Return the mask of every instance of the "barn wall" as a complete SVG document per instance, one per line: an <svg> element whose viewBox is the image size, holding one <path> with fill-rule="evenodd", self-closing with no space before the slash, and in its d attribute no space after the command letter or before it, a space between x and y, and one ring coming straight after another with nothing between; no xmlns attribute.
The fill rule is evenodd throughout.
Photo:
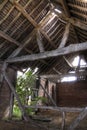
<svg viewBox="0 0 87 130"><path fill-rule="evenodd" d="M87 81L80 81L78 82L63 83L58 83L57 86L57 91L56 89L57 95L57 105L60 106L87 106Z"/></svg>
<svg viewBox="0 0 87 130"><path fill-rule="evenodd" d="M9 107L10 101L11 91L6 81L4 80L1 87L0 88L0 119L5 118L9 116ZM13 84L15 85L16 81L16 71L12 70L14 69L8 68L7 71L9 77ZM0 72L1 72L1 68L2 68L0 65ZM1 73L0 74L1 76Z"/></svg>

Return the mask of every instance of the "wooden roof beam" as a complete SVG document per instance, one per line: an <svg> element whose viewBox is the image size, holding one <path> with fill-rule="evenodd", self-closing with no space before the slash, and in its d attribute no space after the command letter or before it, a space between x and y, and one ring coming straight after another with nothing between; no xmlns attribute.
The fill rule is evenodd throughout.
<svg viewBox="0 0 87 130"><path fill-rule="evenodd" d="M60 75L63 74L59 71L54 67L55 68L51 68L58 74Z"/></svg>
<svg viewBox="0 0 87 130"><path fill-rule="evenodd" d="M0 37L1 37L10 42L11 43L12 43L18 46L21 46L21 44L12 38L7 34L0 30ZM29 54L30 51L23 47Z"/></svg>
<svg viewBox="0 0 87 130"><path fill-rule="evenodd" d="M19 43L12 38L7 34L0 30L0 37L1 37L10 42L13 43L18 46L21 44Z"/></svg>
<svg viewBox="0 0 87 130"><path fill-rule="evenodd" d="M70 28L70 23L68 23L65 28L65 31L62 39L60 44L58 48L60 48L64 47L67 42L69 36Z"/></svg>
<svg viewBox="0 0 87 130"><path fill-rule="evenodd" d="M60 14L54 10L52 11L55 12L55 13L60 20L65 23L68 23L66 22L70 23L75 26L83 30L87 31L87 24L83 22L82 22L79 20L71 17L71 18L68 17L63 14Z"/></svg>
<svg viewBox="0 0 87 130"><path fill-rule="evenodd" d="M64 22L64 23L67 22L68 22L77 27L79 27L79 28L87 31L87 24L83 22L80 21L80 20L72 18L70 15L70 12L68 11L68 7L66 7L67 5L67 3L64 3L67 1L63 0L60 2L64 4L63 5L64 10L63 12L62 10L63 14L62 12L61 14L57 12L53 9L55 9L55 6L52 10L54 11L52 12L56 12L55 13L58 17L58 18ZM64 15L64 11L66 12Z"/></svg>
<svg viewBox="0 0 87 130"><path fill-rule="evenodd" d="M63 56L64 59L68 65L72 68L74 67L72 65L65 56Z"/></svg>
<svg viewBox="0 0 87 130"><path fill-rule="evenodd" d="M18 2L14 1L15 2L12 2L15 6L25 17L28 21L32 23L32 24L35 28L39 28L40 31L49 42L53 47L54 48L56 49L56 44L55 46L49 37L46 33L47 32L45 32L40 28L41 24L40 25L36 23L33 19L26 11Z"/></svg>
<svg viewBox="0 0 87 130"><path fill-rule="evenodd" d="M67 17L71 17L70 14L66 1L67 0L61 0L61 3L63 7L65 14Z"/></svg>
<svg viewBox="0 0 87 130"><path fill-rule="evenodd" d="M74 10L71 10L72 13L82 17L82 18L87 19L87 15L85 14L83 14Z"/></svg>
<svg viewBox="0 0 87 130"><path fill-rule="evenodd" d="M15 50L13 52L9 57L10 58L17 56L21 51L23 49L24 49L27 44L29 44L29 43L32 39L35 34L35 30L33 30L29 37L29 39L23 44L21 45L20 43L20 46ZM29 52L32 53L32 52L33 51Z"/></svg>
<svg viewBox="0 0 87 130"><path fill-rule="evenodd" d="M71 7L72 7L76 8L85 12L87 12L87 8L85 7L81 7L81 6L70 3L67 4Z"/></svg>
<svg viewBox="0 0 87 130"><path fill-rule="evenodd" d="M63 4L64 11L66 15L66 16L70 18L71 16L68 6L66 2L66 0L61 0L62 6ZM75 30L74 26L72 26L74 33L76 35L76 39L78 43L79 42L78 37Z"/></svg>
<svg viewBox="0 0 87 130"><path fill-rule="evenodd" d="M8 1L9 0L4 0L0 5L0 10L3 8Z"/></svg>
<svg viewBox="0 0 87 130"><path fill-rule="evenodd" d="M87 50L87 42L83 42L85 43L73 44L72 44L67 47L62 48L60 49L49 51L44 52L42 53L34 54L23 56L18 57L7 60L7 62L11 63L18 62L29 61L33 61L43 59L54 57L56 57L66 55L72 53L74 53L80 51Z"/></svg>
<svg viewBox="0 0 87 130"><path fill-rule="evenodd" d="M44 75L40 75L41 78L52 79L57 79L55 80L60 79L64 77L76 76L77 77L83 76L87 76L87 71L83 72L81 72L73 73L61 74L52 74Z"/></svg>
<svg viewBox="0 0 87 130"><path fill-rule="evenodd" d="M43 43L39 29L38 28L36 34L37 40L37 42L40 52L44 52L44 48Z"/></svg>

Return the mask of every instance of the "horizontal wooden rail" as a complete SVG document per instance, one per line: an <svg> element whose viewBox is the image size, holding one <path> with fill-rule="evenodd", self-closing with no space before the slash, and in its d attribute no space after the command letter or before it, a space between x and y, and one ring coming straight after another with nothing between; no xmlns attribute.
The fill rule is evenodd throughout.
<svg viewBox="0 0 87 130"><path fill-rule="evenodd" d="M39 109L37 108L43 109L56 110L56 111L65 112L80 112L84 110L86 108L79 108L75 107L77 108L73 107L57 107L53 106L55 107L51 106L38 106L40 105L36 106L38 105L34 106L30 106L26 105L23 107L28 108L32 108Z"/></svg>

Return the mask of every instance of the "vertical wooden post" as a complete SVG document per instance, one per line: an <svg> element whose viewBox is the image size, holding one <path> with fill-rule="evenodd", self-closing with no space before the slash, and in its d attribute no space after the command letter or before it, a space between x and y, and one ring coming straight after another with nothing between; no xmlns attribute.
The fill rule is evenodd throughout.
<svg viewBox="0 0 87 130"><path fill-rule="evenodd" d="M63 110L62 115L62 121L61 130L65 130L65 112Z"/></svg>
<svg viewBox="0 0 87 130"><path fill-rule="evenodd" d="M14 96L13 92L11 92L11 96L10 103L10 107L9 118L11 119L13 114L13 110L14 100Z"/></svg>
<svg viewBox="0 0 87 130"><path fill-rule="evenodd" d="M19 107L22 113L24 120L28 121L29 119L29 117L27 116L23 106L18 95L15 90L13 85L7 75L5 71L3 74L3 75L10 88L12 92L16 98L18 102Z"/></svg>

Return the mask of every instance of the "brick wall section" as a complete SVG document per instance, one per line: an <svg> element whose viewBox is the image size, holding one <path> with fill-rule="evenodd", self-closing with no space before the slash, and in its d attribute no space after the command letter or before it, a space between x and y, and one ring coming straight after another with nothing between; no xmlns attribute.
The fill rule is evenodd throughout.
<svg viewBox="0 0 87 130"><path fill-rule="evenodd" d="M40 79L39 83L38 86L39 84L39 89L38 96L43 97L45 97L47 99L44 104L45 105L53 105L52 101L49 99L47 95L44 91L40 85L40 84L44 87L47 92L51 97L52 99L53 97L53 101L54 99L56 103L56 84L45 79ZM39 102L40 105L44 103L40 102Z"/></svg>
<svg viewBox="0 0 87 130"><path fill-rule="evenodd" d="M57 95L57 105L60 106L67 106L72 107L83 106L87 106L87 81L80 81L76 82L64 83L58 83L57 85L57 89L56 87L57 91L56 89Z"/></svg>
<svg viewBox="0 0 87 130"><path fill-rule="evenodd" d="M4 80L1 88L0 89L0 119L5 118L9 116L9 107L10 101L11 91L6 81ZM15 71L12 69L8 69L7 71L10 79L15 86L16 80L16 71ZM1 70L1 66L0 68Z"/></svg>

